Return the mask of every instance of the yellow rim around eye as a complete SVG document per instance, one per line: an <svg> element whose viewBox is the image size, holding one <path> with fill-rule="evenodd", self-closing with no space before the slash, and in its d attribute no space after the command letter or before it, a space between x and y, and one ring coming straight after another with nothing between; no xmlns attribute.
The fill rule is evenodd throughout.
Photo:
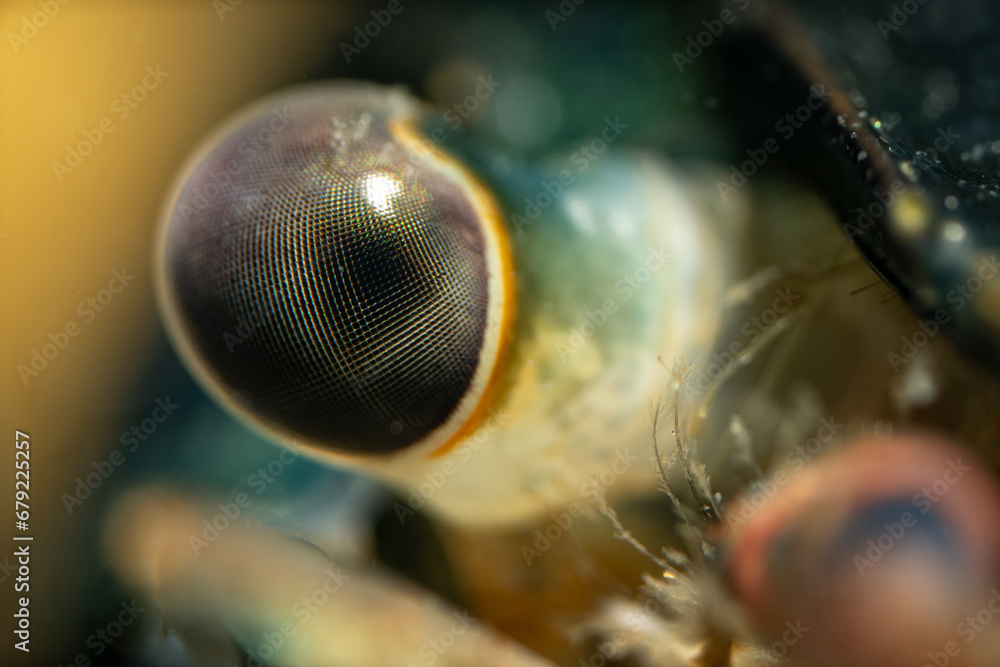
<svg viewBox="0 0 1000 667"><path fill-rule="evenodd" d="M515 317L517 300L511 244L497 204L486 188L472 172L462 166L456 158L445 152L434 142L421 136L415 124L415 117L391 124L392 135L407 149L434 163L446 177L467 189L472 206L481 223L486 245L486 256L490 295L487 316L487 327L477 370L465 396L448 421L454 432L442 443L438 444L427 454L428 458L440 457L448 452L477 429L500 394L505 378Z"/></svg>

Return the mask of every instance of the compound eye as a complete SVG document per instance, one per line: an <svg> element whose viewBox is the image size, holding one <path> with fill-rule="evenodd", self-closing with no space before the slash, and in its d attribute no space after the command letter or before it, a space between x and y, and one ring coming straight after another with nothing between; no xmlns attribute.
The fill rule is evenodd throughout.
<svg viewBox="0 0 1000 667"><path fill-rule="evenodd" d="M883 667L890 665L920 665L956 637L956 628L968 614L975 615L997 583L1000 570L1000 490L985 465L957 444L929 434L916 432L867 437L809 463L799 472L770 482L769 498L749 507L740 499L730 508L726 566L734 591L761 631L779 637L796 622L810 629L807 635L784 647L819 664ZM964 665L979 664L978 659L956 663Z"/></svg>
<svg viewBox="0 0 1000 667"><path fill-rule="evenodd" d="M199 378L236 411L279 436L328 450L352 453L389 453L420 444L434 452L463 433L484 409L497 384L512 309L509 247L494 204L469 173L417 135L417 103L400 91L368 84L338 83L293 90L260 103L237 118L197 156L177 186L166 213L161 251L160 293L163 312L174 341Z"/></svg>

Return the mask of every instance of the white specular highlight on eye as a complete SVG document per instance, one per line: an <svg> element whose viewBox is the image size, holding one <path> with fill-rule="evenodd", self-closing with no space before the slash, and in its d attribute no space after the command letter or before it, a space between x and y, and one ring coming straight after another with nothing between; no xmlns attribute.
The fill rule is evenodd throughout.
<svg viewBox="0 0 1000 667"><path fill-rule="evenodd" d="M367 201L380 213L387 215L393 213L393 199L400 194L402 188L398 180L391 176L383 173L373 173L365 177L364 184L364 190Z"/></svg>

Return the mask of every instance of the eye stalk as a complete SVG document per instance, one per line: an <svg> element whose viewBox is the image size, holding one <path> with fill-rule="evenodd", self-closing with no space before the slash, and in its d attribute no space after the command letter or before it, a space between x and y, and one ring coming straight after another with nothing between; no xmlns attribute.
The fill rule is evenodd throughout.
<svg viewBox="0 0 1000 667"><path fill-rule="evenodd" d="M242 415L282 438L338 453L385 454L419 446L431 454L475 427L499 385L513 312L509 244L494 203L477 181L449 156L422 148L418 139L419 104L400 90L361 83L333 83L299 88L265 100L238 116L195 156L176 187L167 207L159 256L160 303L172 338L191 368L216 395Z"/></svg>

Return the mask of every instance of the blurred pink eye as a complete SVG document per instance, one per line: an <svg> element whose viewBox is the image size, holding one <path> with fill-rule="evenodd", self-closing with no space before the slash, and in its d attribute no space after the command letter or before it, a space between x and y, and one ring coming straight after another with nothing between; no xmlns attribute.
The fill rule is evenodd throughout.
<svg viewBox="0 0 1000 667"><path fill-rule="evenodd" d="M907 434L863 439L813 463L800 472L771 482L772 496L765 504L752 494L728 506L725 568L731 584L755 627L786 642L789 651L824 665L921 665L940 651L953 665L988 664L976 657L1000 635L1000 626L977 649L963 648L964 658L950 654L965 644L963 633L975 631L965 621L988 603L1000 576L1000 491L979 460L958 445L927 435Z"/></svg>

